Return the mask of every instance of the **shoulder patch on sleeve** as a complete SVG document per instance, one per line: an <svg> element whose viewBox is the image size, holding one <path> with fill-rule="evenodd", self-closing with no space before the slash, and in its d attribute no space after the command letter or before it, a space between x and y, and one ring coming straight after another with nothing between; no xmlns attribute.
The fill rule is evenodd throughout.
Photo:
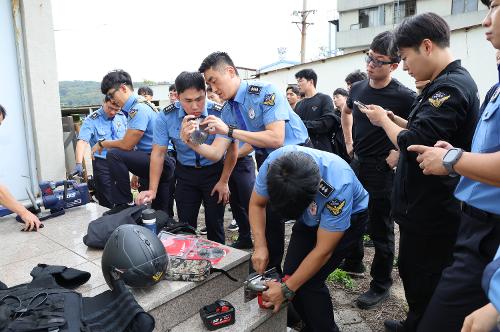
<svg viewBox="0 0 500 332"><path fill-rule="evenodd" d="M438 108L446 101L450 98L450 94L446 94L440 91L439 91L435 93L428 99L428 100L431 105L436 108Z"/></svg>
<svg viewBox="0 0 500 332"><path fill-rule="evenodd" d="M167 106L163 109L163 111L166 115L167 114L174 110L176 108L174 104L171 104Z"/></svg>
<svg viewBox="0 0 500 332"><path fill-rule="evenodd" d="M222 111L223 105L216 103L215 102L212 106L212 109L217 111L220 112Z"/></svg>
<svg viewBox="0 0 500 332"><path fill-rule="evenodd" d="M259 95L262 89L262 87L261 86L251 85L248 88L248 93L251 94Z"/></svg>
<svg viewBox="0 0 500 332"><path fill-rule="evenodd" d="M100 115L97 111L94 111L90 116L90 118L94 120L98 118Z"/></svg>
<svg viewBox="0 0 500 332"><path fill-rule="evenodd" d="M264 98L263 104L269 106L274 106L275 104L275 93L270 93L272 94L266 94Z"/></svg>
<svg viewBox="0 0 500 332"><path fill-rule="evenodd" d="M131 109L128 113L129 118L132 119L136 116L137 112L137 109Z"/></svg>
<svg viewBox="0 0 500 332"><path fill-rule="evenodd" d="M337 216L342 213L344 207L346 203L346 199L341 201L337 199L332 199L334 200L329 201L325 206L330 213L335 216Z"/></svg>
<svg viewBox="0 0 500 332"><path fill-rule="evenodd" d="M318 191L323 197L327 198L333 193L335 189L328 183L322 179L319 185Z"/></svg>

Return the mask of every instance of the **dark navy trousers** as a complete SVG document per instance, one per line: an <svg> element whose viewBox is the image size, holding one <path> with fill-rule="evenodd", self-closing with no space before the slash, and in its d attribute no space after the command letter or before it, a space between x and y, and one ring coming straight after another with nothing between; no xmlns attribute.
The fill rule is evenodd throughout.
<svg viewBox="0 0 500 332"><path fill-rule="evenodd" d="M94 179L96 192L95 195L100 205L109 208L113 208L112 199L112 180L108 164L106 159L96 157L92 162L93 172L93 177Z"/></svg>

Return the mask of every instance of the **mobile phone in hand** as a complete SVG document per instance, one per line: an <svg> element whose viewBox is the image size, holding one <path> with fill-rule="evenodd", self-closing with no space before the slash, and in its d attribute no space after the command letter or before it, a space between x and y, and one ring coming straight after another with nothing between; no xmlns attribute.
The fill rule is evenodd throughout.
<svg viewBox="0 0 500 332"><path fill-rule="evenodd" d="M368 107L366 105L359 101L354 101L354 104L358 106L358 108L365 108L367 109Z"/></svg>

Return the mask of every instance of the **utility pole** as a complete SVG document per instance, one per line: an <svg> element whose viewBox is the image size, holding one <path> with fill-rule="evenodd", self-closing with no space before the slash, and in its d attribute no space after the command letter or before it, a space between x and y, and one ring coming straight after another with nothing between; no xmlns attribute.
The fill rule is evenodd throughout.
<svg viewBox="0 0 500 332"><path fill-rule="evenodd" d="M306 33L307 27L314 23L308 23L307 20L307 16L311 13L315 14L316 10L307 10L307 0L303 0L303 10L301 11L294 11L293 14L295 16L300 16L302 21L298 22L291 22L296 24L299 29L301 33L301 63L305 62L306 40Z"/></svg>

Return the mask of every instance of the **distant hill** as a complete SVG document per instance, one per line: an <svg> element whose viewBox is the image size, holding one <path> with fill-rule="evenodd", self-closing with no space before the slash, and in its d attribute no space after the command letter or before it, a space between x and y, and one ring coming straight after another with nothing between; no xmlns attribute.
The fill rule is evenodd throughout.
<svg viewBox="0 0 500 332"><path fill-rule="evenodd" d="M61 107L72 107L101 104L103 96L100 90L100 82L92 81L60 81L59 83L60 103ZM140 83L134 82L134 87L139 87L143 85L151 85L157 83L150 81Z"/></svg>

